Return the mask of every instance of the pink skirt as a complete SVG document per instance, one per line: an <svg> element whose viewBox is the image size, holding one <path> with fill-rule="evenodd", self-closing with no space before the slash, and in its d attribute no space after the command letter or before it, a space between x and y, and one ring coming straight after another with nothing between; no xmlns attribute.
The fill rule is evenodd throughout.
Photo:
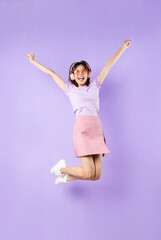
<svg viewBox="0 0 161 240"><path fill-rule="evenodd" d="M106 141L103 130L102 129L100 120L99 116L87 116L79 115L77 116L76 117L73 132L74 154L75 153L76 158L83 156L97 154L102 154L103 158L105 155L105 153L110 153L110 152L106 145Z"/></svg>

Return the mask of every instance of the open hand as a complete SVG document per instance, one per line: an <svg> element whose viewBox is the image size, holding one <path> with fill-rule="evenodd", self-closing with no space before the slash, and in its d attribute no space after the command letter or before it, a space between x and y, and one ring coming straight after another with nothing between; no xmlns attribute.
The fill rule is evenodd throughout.
<svg viewBox="0 0 161 240"><path fill-rule="evenodd" d="M27 55L28 60L34 60L34 55L35 54L31 53Z"/></svg>
<svg viewBox="0 0 161 240"><path fill-rule="evenodd" d="M123 46L126 48L128 48L130 46L131 42L131 40L126 40L123 42Z"/></svg>

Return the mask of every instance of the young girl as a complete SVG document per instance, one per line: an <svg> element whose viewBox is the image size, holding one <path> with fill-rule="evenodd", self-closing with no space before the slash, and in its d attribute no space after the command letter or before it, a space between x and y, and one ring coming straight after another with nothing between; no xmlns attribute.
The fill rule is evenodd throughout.
<svg viewBox="0 0 161 240"><path fill-rule="evenodd" d="M85 180L97 180L100 178L102 169L102 157L104 157L105 153L110 153L109 149L106 146L106 142L104 134L102 129L100 120L99 115L99 91L106 76L114 64L122 54L131 44L131 40L125 40L122 45L119 49L107 62L103 69L97 77L90 83L91 73L91 69L89 65L86 61L75 62L70 66L69 73L69 80L70 84L68 84L64 81L53 71L45 67L39 63L34 60L34 54L32 53L27 55L29 61L45 73L52 77L52 78L64 92L68 96L70 101L73 108L73 111L76 117L73 132L74 153L78 159L79 157L83 167L67 167L66 163L64 159L59 160L58 163L51 168L51 174L54 174L58 176L54 183L57 185L63 183L68 183L72 180L80 179Z"/></svg>

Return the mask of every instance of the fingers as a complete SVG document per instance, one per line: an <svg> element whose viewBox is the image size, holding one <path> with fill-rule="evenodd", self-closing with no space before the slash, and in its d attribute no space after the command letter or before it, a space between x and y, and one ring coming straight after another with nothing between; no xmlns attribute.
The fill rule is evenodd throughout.
<svg viewBox="0 0 161 240"><path fill-rule="evenodd" d="M128 47L129 47L132 41L133 40L125 40L124 43L125 46Z"/></svg>
<svg viewBox="0 0 161 240"><path fill-rule="evenodd" d="M34 55L35 54L31 53L27 55L27 57L29 60L33 60L34 59Z"/></svg>
<svg viewBox="0 0 161 240"><path fill-rule="evenodd" d="M131 42L131 40L128 40L127 45L128 46L130 46Z"/></svg>

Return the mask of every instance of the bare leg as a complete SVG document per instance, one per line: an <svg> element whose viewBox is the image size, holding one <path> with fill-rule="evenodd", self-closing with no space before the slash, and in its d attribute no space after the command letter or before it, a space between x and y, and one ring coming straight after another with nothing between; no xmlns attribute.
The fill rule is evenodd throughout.
<svg viewBox="0 0 161 240"><path fill-rule="evenodd" d="M102 170L102 154L96 154L92 156L93 158L94 163L95 167L95 174L93 178L89 179L90 180L94 181L100 179ZM67 181L75 180L79 179L83 179L81 178L80 178L70 175L68 175Z"/></svg>
<svg viewBox="0 0 161 240"><path fill-rule="evenodd" d="M89 155L87 156L80 157L80 159L82 163L83 167L68 167L62 168L60 169L61 173L67 173L69 175L67 179L68 181L73 180L79 179L86 180L93 180L93 177L95 173L95 167L93 159L93 157Z"/></svg>
<svg viewBox="0 0 161 240"><path fill-rule="evenodd" d="M102 167L102 154L96 154L92 156L94 157L93 158L95 166L95 177L94 175L95 180L97 180L101 177Z"/></svg>
<svg viewBox="0 0 161 240"><path fill-rule="evenodd" d="M82 178L83 176L83 167L64 167L60 169L61 173L64 173L62 174L66 173L73 176L77 178Z"/></svg>
<svg viewBox="0 0 161 240"><path fill-rule="evenodd" d="M71 175L68 175L67 180L67 181L76 180L84 180L82 177L78 178L80 177L75 177Z"/></svg>
<svg viewBox="0 0 161 240"><path fill-rule="evenodd" d="M67 180L67 181L76 180L89 180L94 181L100 179L96 177L94 177L89 179L85 179L80 177L79 179L79 177L75 177L71 175L68 175Z"/></svg>

